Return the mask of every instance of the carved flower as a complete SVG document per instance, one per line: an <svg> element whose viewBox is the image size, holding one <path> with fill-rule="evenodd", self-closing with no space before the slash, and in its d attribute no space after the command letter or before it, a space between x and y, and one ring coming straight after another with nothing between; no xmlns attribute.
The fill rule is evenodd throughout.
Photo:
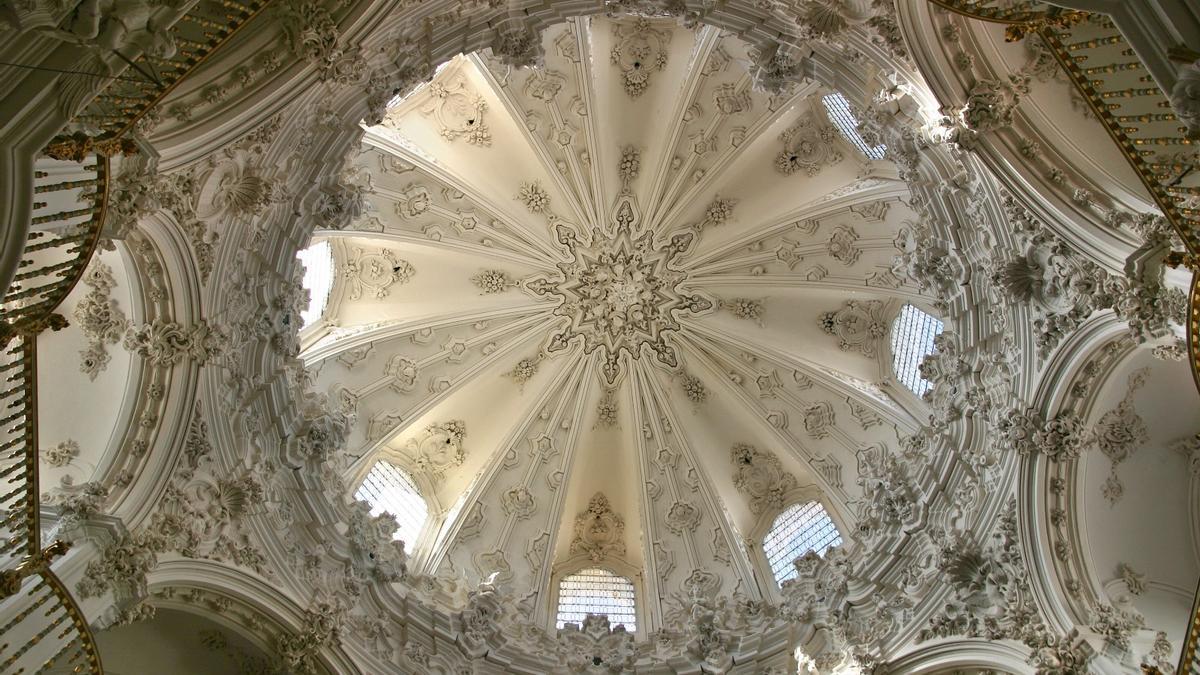
<svg viewBox="0 0 1200 675"><path fill-rule="evenodd" d="M518 198L526 207L531 213L544 213L548 210L550 202L550 198L548 194L536 180L532 182L526 182L522 184L518 194Z"/></svg>
<svg viewBox="0 0 1200 675"><path fill-rule="evenodd" d="M744 298L735 298L723 303L737 318L756 322L761 324L763 318L764 310L763 303L759 300Z"/></svg>
<svg viewBox="0 0 1200 675"><path fill-rule="evenodd" d="M80 351L81 362L80 365L80 371L94 381L100 372L104 371L111 359L110 356L101 344L93 344L88 349Z"/></svg>
<svg viewBox="0 0 1200 675"><path fill-rule="evenodd" d="M618 421L618 409L616 401L610 395L606 395L597 406L597 423L601 426L610 427L616 425Z"/></svg>
<svg viewBox="0 0 1200 675"><path fill-rule="evenodd" d="M621 159L619 165L619 176L623 182L630 182L638 177L640 170L640 152L636 147L628 146L623 149Z"/></svg>
<svg viewBox="0 0 1200 675"><path fill-rule="evenodd" d="M509 376L513 378L517 383L522 385L530 380L536 374L538 367L538 360L531 358L522 358L509 373Z"/></svg>
<svg viewBox="0 0 1200 675"><path fill-rule="evenodd" d="M42 461L51 466L59 467L68 465L73 459L78 456L80 451L78 443L74 440L68 439L51 448L41 450L41 457Z"/></svg>
<svg viewBox="0 0 1200 675"><path fill-rule="evenodd" d="M733 208L736 203L734 200L717 197L707 208L705 214L705 223L711 225L718 226L727 222L732 215Z"/></svg>
<svg viewBox="0 0 1200 675"><path fill-rule="evenodd" d="M502 292L514 284L514 283L507 273L501 270L483 270L471 278L472 283L481 289L484 294L492 294Z"/></svg>
<svg viewBox="0 0 1200 675"><path fill-rule="evenodd" d="M681 385L688 399L693 403L698 405L703 403L707 400L708 392L702 381L698 377L687 375L682 380Z"/></svg>

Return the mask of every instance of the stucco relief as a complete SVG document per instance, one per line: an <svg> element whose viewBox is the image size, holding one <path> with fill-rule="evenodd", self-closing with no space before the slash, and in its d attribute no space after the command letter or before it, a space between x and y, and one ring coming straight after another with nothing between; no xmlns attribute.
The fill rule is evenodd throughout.
<svg viewBox="0 0 1200 675"><path fill-rule="evenodd" d="M614 44L610 56L611 63L620 71L624 89L627 95L634 98L641 96L650 85L653 74L662 70L666 66L668 55L667 51L672 31L658 28L650 19L638 18L631 25L619 24L614 25Z"/></svg>
<svg viewBox="0 0 1200 675"><path fill-rule="evenodd" d="M116 285L111 268L98 260L89 266L81 281L89 289L74 308L72 314L88 342L88 347L80 352L80 370L94 381L99 374L106 369L111 358L106 348L121 341L128 322L116 300L109 296Z"/></svg>
<svg viewBox="0 0 1200 675"><path fill-rule="evenodd" d="M576 516L574 528L574 537L570 545L571 554L579 553L587 555L592 562L599 563L609 557L623 557L626 551L624 539L624 519L613 511L606 496L598 491L590 500L587 509Z"/></svg>
<svg viewBox="0 0 1200 675"><path fill-rule="evenodd" d="M427 100L421 107L422 114L434 121L441 136L451 142L461 138L470 144L485 147L492 145L491 131L485 121L488 106L485 99L474 90L461 72L451 72L444 75L428 85L426 92Z"/></svg>
<svg viewBox="0 0 1200 675"><path fill-rule="evenodd" d="M350 300L358 300L366 293L377 299L387 297L390 293L390 288L394 285L407 283L416 274L416 270L408 261L398 258L393 250L383 249L376 254L355 246L352 250L352 257L346 260L340 271L348 287Z"/></svg>
<svg viewBox="0 0 1200 675"><path fill-rule="evenodd" d="M731 451L731 461L734 466L733 485L748 498L751 512L757 514L782 508L787 494L797 486L796 478L790 473L784 470L778 458L771 452L758 450L755 446L745 444L735 444Z"/></svg>
<svg viewBox="0 0 1200 675"><path fill-rule="evenodd" d="M887 325L882 315L883 303L879 301L866 301L850 300L845 303L841 309L823 313L820 318L820 326L828 334L837 337L839 349L845 350L856 350L868 357L875 357L880 342L887 331Z"/></svg>

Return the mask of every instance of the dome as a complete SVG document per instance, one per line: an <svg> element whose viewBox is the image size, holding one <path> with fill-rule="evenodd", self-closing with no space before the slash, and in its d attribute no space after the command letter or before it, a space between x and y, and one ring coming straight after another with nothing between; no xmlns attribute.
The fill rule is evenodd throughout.
<svg viewBox="0 0 1200 675"><path fill-rule="evenodd" d="M12 668L203 672L504 674L789 675L1166 672L1195 645L1193 591L1200 568L1200 440L1194 412L1196 251L1193 143L1183 135L1195 65L1170 76L1185 40L1130 17L957 0L611 1L595 4L252 0L26 8L6 17L6 97L13 114L0 135L14 160L0 278L11 279L0 324L4 345L9 542L3 572L16 592L0 601Z"/></svg>
<svg viewBox="0 0 1200 675"><path fill-rule="evenodd" d="M463 582L488 577L540 595L539 616L550 619L549 591L563 574L602 563L633 575L646 612L662 616L652 598L669 598L698 573L715 589L759 599L779 592L762 558L762 536L778 514L799 501L820 503L850 544L863 494L857 477L861 449L911 433L916 424L901 399L919 409L915 395L895 395L889 337L900 308L927 302L891 270L898 233L917 216L905 202L910 195L889 164L869 158L853 123L837 128L824 99L846 103L845 97L809 81L772 94L755 87L747 44L715 28L688 29L671 19L597 17L568 21L545 31L543 63L518 69L486 51L454 58L427 84L391 104L381 124L369 126L345 176L363 194L363 213L342 230L316 230L313 246L331 246L336 277L321 319L305 329L303 359L315 389L351 419L347 451L358 458L346 479L351 484L378 461L394 462L412 472L437 512L423 536L405 544L416 570Z"/></svg>

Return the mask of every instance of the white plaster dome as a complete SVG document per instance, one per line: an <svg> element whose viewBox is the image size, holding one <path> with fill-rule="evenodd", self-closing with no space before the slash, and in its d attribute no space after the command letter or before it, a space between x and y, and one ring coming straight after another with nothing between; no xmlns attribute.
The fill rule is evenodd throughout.
<svg viewBox="0 0 1200 675"><path fill-rule="evenodd" d="M493 573L520 598L530 592L537 621L551 628L560 577L585 568L602 567L635 581L639 634L665 623L672 597L699 581L709 590L761 600L779 592L761 545L772 521L793 504L819 502L852 553L858 529L880 526L858 480L860 463L918 428L912 414L925 404L893 379L891 324L906 304L929 307L891 268L904 227L918 218L906 202L909 192L879 148L867 147L851 126L838 130L823 98L841 96L810 82L773 95L755 88L745 43L710 26L691 30L670 19L594 18L561 23L543 33L544 63L517 69L486 52L457 57L410 95L393 103L382 124L369 128L342 182L361 195L363 210L345 229L317 229L312 242L330 252L335 277L322 315L302 331L303 359L316 389L353 420L346 449L356 459L345 482L354 489L381 459L405 471L428 506L428 516L405 529L410 571L470 587Z"/></svg>

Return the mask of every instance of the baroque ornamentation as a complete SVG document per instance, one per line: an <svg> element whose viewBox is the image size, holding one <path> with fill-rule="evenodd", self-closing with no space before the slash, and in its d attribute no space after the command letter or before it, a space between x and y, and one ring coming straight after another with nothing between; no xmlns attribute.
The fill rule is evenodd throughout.
<svg viewBox="0 0 1200 675"><path fill-rule="evenodd" d="M820 320L821 327L828 334L836 336L839 341L839 348L843 350L858 350L867 357L874 358L880 341L887 333L887 325L882 315L883 303L877 300L867 301L849 300L840 310L822 313Z"/></svg>
<svg viewBox="0 0 1200 675"><path fill-rule="evenodd" d="M1134 408L1133 395L1144 385L1149 373L1148 369L1142 369L1129 375L1126 394L1117 407L1105 413L1097 422L1093 433L1097 447L1109 458L1114 467L1129 457L1149 438L1146 424Z"/></svg>
<svg viewBox="0 0 1200 675"><path fill-rule="evenodd" d="M704 312L714 308L714 302L704 297L683 292L679 287L687 276L675 266L675 260L691 247L695 235L684 233L672 237L665 247L656 246L654 233L645 227L631 200L621 200L608 226L593 228L588 241L581 240L581 234L566 225L558 226L558 237L572 257L568 262L557 264L561 272L559 279L539 281L529 287L538 295L548 295L560 301L553 313L568 320L566 326L551 337L549 352L564 350L572 342L581 342L585 353L594 354L601 360L603 377L611 385L620 376L622 352L636 359L648 350L661 363L671 368L679 366L679 357L668 336L680 328L677 316Z"/></svg>
<svg viewBox="0 0 1200 675"><path fill-rule="evenodd" d="M407 283L415 274L415 270L409 262L396 257L395 253L388 249L383 249L378 253L368 253L360 248L353 248L353 259L347 260L341 272L349 287L351 300L360 299L366 291L374 298L388 297L390 286Z"/></svg>
<svg viewBox="0 0 1200 675"><path fill-rule="evenodd" d="M1009 639L1022 642L1031 649L1030 662L1043 674L1084 675L1091 654L1082 651L1076 635L1059 636L1049 632L1038 611L1029 582L1029 573L1021 551L1014 503L1009 506L1002 515L990 543L982 545L963 532L942 537L939 546L937 568L954 593L953 600L931 620L920 636L921 640L958 635L986 638L990 640Z"/></svg>
<svg viewBox="0 0 1200 675"><path fill-rule="evenodd" d="M549 214L550 196L537 180L522 183L517 195L517 199L522 202L531 213L540 214Z"/></svg>
<svg viewBox="0 0 1200 675"><path fill-rule="evenodd" d="M857 262L863 250L856 243L860 236L853 228L847 225L839 225L834 231L826 245L826 249L830 257L834 258L846 266L850 266Z"/></svg>
<svg viewBox="0 0 1200 675"><path fill-rule="evenodd" d="M492 142L491 132L485 122L487 104L484 98L471 89L464 74L456 70L437 79L427 87L428 100L421 108L421 112L435 121L441 136L450 141L462 138L471 144L481 146L490 146Z"/></svg>
<svg viewBox="0 0 1200 675"><path fill-rule="evenodd" d="M1175 85L1171 93L1170 99L1171 105L1177 117L1186 125L1188 136L1194 138L1200 136L1200 62L1194 62L1180 69Z"/></svg>
<svg viewBox="0 0 1200 675"><path fill-rule="evenodd" d="M588 508L577 515L574 527L574 537L570 545L570 552L574 554L581 553L586 554L591 561L598 563L610 557L621 557L625 555L626 549L623 537L624 527L623 518L612 510L607 497L598 491L589 501Z"/></svg>
<svg viewBox="0 0 1200 675"><path fill-rule="evenodd" d="M221 399L230 402L228 414L212 414L209 424L225 424L209 445L203 419L193 418L184 452L200 457L219 449L222 457L243 458L253 472L211 475L193 461L182 462L194 473L164 503L170 511L135 536L152 551L219 556L254 569L261 561L239 536L241 519L262 518L262 531L296 535L280 569L267 566L263 578L299 597L303 626L269 641L287 672L304 672L321 667L318 657L344 640L349 659L372 658L414 672L467 673L485 658L500 663L519 653L527 669L597 673L639 669L669 672L680 670L780 672L779 658L762 665L762 644L787 657L777 646L797 633L818 635L812 666L824 672L847 666L869 671L889 659L898 636L909 636L911 618L938 613L930 627L934 634L967 634L1024 641L1040 669L1060 675L1085 672L1087 655L1077 648L1077 637L1050 635L1032 607L1021 580L1030 575L1016 562L1015 527L990 529L976 517L993 514L1010 463L986 474L968 454L977 451L962 444L961 457L939 454L955 451L966 433L977 443L989 435L983 427L1014 402L1004 360L1018 357L1006 342L1003 354L990 361L993 331L1003 330L1002 320L980 314L979 306L995 300L977 261L988 223L971 221L950 240L930 194L966 199L962 182L929 172L921 153L944 153L947 149L924 145L921 135L885 134L867 119L863 131L886 141L902 175L916 184L910 197L892 198L886 220L877 206L855 210L853 190L880 183L855 183L853 188L834 188L817 203L820 209L847 206L869 224L873 243L898 212L915 211L892 290L902 270L955 310L942 313L948 323L969 325L961 344L952 335L938 340L938 351L921 371L936 389L930 400L932 430L901 440L894 450L878 440L893 438L892 401L883 390L839 372L836 364L789 363L783 346L769 349L738 338L755 329L744 321L762 322L764 302L737 295L765 293L774 271L798 264L802 258L828 254L830 267L862 266L877 271L886 253L873 244L861 250L856 232L838 232L836 223L820 224L815 220L779 224L777 234L749 232L764 209L750 185L738 190L745 204L733 219L734 199L720 197L708 203L715 187L731 185L716 163L727 139L745 153L757 139L768 154L752 164L767 175L774 173L766 164L780 147L769 138L753 138L755 119L721 120L747 126L717 130L721 152L689 157L688 151L664 150L655 138L637 137L646 154L623 152L616 168L613 153L634 136L612 139L601 149L587 133L576 133L563 148L545 110L576 126L591 111L572 68L581 70L589 35L568 33L565 40L548 35L549 59L569 58L572 62L554 61L556 78L512 70L490 73L505 82L521 111L530 112L529 98L545 103L523 120L548 147L551 175L525 185L519 201L500 206L500 211L516 213L516 219L468 202L471 185L452 188L421 187L404 176L422 170L397 157L375 155L371 161L385 160L387 175L378 174L380 193L372 193L369 181L353 180L329 186L330 175L293 197L298 211L316 205L298 230L285 226L287 208L262 209L262 223L223 231L222 246L243 246L235 260L234 271L238 288L230 291L230 305L203 316L220 316L237 302L234 317L269 313L271 347L260 354L231 353ZM510 253L524 253L530 268L548 270L517 280L489 268L472 280L483 293L515 289L554 300L555 317L550 302L523 303L507 297L487 298L503 308L446 328L418 328L389 340L385 322L364 329L381 333L354 337L353 351L341 349L336 358L346 368L319 361L300 366L286 336L295 333L295 303L302 293L275 291L269 270L258 271L254 256L285 241L299 241L302 228L334 224L364 206L363 195L403 191L403 198L394 200L397 216L379 218L371 226L429 238L429 246L446 244L470 231L473 245L508 247L489 267L520 259ZM555 565L554 535L557 519L545 511L578 485L566 460L581 429L575 416L596 404L597 427L616 424L618 400L645 454L646 483L633 491L649 494L647 522L676 533L646 532L648 589L657 586L658 597L643 600L662 603L660 628L647 644L634 645L633 636L595 616L555 636L535 624L544 611L546 575L539 570ZM707 435L695 407L707 400L714 427L726 424L726 399L742 400L751 409L740 413L747 425L772 424L760 431L796 441L798 453L808 456L804 437L824 438L809 463L839 500L859 509L858 533L845 533L848 545L796 560L797 578L784 586L779 606L753 597L762 589L747 587L741 543L734 539L697 455ZM512 446L498 449L496 462L464 463L462 422L411 428L405 454L431 476L418 473L418 479L448 478L438 489L454 489L477 478L483 489L448 510L446 550L422 551L442 560L427 575L407 568L406 546L392 538L396 521L384 516L372 518L365 508L337 502L347 492L341 483L354 453L342 452L348 439L378 441L395 427L461 410L438 405L440 395L469 380L472 372L502 372L522 355L517 349L530 349L510 373L514 381L562 388L539 392L524 420L537 430L514 432ZM713 41L695 68L706 78L699 87L690 123L696 129L737 110L779 112L787 97L770 98L748 88L736 72L742 54L725 41L734 39L706 28ZM736 486L757 513L781 507L784 496L797 482L774 454L741 445L731 451ZM811 24L806 34L837 33L862 23L882 35L888 26L875 15L886 4L836 0L805 0L792 12ZM624 554L620 517L595 499L577 519L571 552L595 560ZM1064 457L1082 447L1082 433L1068 417L1047 422L1037 415L1030 425L1013 424L1005 441L1020 447L1028 435L1030 450L1041 452L1039 440ZM870 354L863 346L881 338L883 319L864 310L863 317L833 316L828 325L848 348ZM536 51L523 18L499 19L494 27L493 49L500 57L521 61ZM801 61L822 55L794 56L778 48L750 56L770 79L782 85L810 69ZM429 47L403 30L378 53L363 56L375 63L417 61ZM229 189L228 208L254 207L262 193L255 173L247 173ZM336 27L320 21L312 37L314 54L320 60L339 63ZM384 584L396 584L410 612L402 621L377 602ZM728 290L729 298L718 306L737 318L700 319L715 303L694 292L695 288ZM573 353L555 359L532 348L538 321L547 327L541 343L558 349L571 340ZM806 265L809 280L824 277L828 286L849 284L850 269L836 272ZM353 393L361 419L349 420L351 398L304 396L310 390ZM634 185L655 185L666 182L668 191L646 196L644 213L633 193ZM526 239L527 211L544 217L551 228ZM459 130L452 143L456 153L479 156L467 132ZM394 93L386 80L368 86L377 108ZM778 329L785 331L790 298L783 292L770 298L779 305ZM130 569L136 580L140 563L117 555L100 567ZM805 160L812 148L802 146L796 158L788 157L790 172L812 170ZM693 9L639 3L640 8L675 14L689 12L686 21L697 21ZM438 35L458 17L452 13L434 17L431 35ZM598 372L605 377L598 400L593 379L570 379L577 374L590 376ZM476 588L467 587L463 579L496 573ZM615 205L598 204L598 198L622 189ZM834 428L834 410L844 399L843 426ZM328 147L326 134L312 132L313 148ZM513 597L501 585L510 580L527 595ZM570 371L590 344L594 357L579 360L586 370ZM958 539L966 528L983 534L975 542ZM871 57L847 49L845 57L854 64ZM968 159L946 154L937 158L969 166ZM463 113L484 112L495 127L492 111L472 109L468 100ZM640 222L643 213L664 216L663 222ZM312 155L297 151L293 158L304 167ZM513 534L500 534L501 524L518 522ZM97 567L96 579L122 578ZM567 224L568 215L601 221ZM945 587L935 594L930 591L941 573ZM408 67L414 73L427 73L433 64ZM702 236L714 238L698 250L691 250ZM573 257L569 271L551 266ZM608 185L591 183L597 173L607 176ZM667 368L654 370L648 365L655 356ZM487 438L499 439L501 428L488 428ZM482 267L471 263L460 282ZM589 164L608 156L608 169ZM639 246L643 234L655 232L644 248ZM99 508L80 501L78 512ZM692 417L675 415L692 404ZM603 428L595 435L625 436ZM336 80L339 67L331 66L329 81ZM276 403L293 403L276 415ZM233 548L215 543L225 535ZM697 429L671 429L692 422ZM871 294L890 295L880 285ZM630 2L617 2L622 10L635 6ZM679 145L688 149L687 129ZM501 381L488 384L511 392ZM475 288L459 283L471 297ZM230 323L239 336L244 326ZM924 598L946 607L930 607ZM332 100L345 90L332 89ZM349 329L334 338L354 335ZM589 129L580 123L573 133ZM222 447L233 439L237 448ZM859 464L846 462L853 453ZM624 94L613 92L627 106ZM675 30L662 21L663 31Z"/></svg>
<svg viewBox="0 0 1200 675"><path fill-rule="evenodd" d="M670 31L656 28L650 20L638 17L632 25L620 24L614 25L614 43L610 56L611 62L620 70L625 93L634 98L641 96L649 86L651 76L665 67L667 60L667 50L671 35Z"/></svg>
<svg viewBox="0 0 1200 675"><path fill-rule="evenodd" d="M694 532L698 526L701 516L700 510L687 501L676 501L669 508L665 520L667 528L677 535L683 536L685 532Z"/></svg>
<svg viewBox="0 0 1200 675"><path fill-rule="evenodd" d="M57 467L63 467L69 465L75 457L79 456L80 450L78 443L70 438L50 448L46 448L39 451L39 456L40 460L50 466Z"/></svg>
<svg viewBox="0 0 1200 675"><path fill-rule="evenodd" d="M720 301L720 307L729 311L737 318L743 320L752 321L760 326L764 325L764 316L765 312L763 300L739 297Z"/></svg>
<svg viewBox="0 0 1200 675"><path fill-rule="evenodd" d="M780 461L773 453L760 451L753 445L739 443L733 446L731 453L731 460L734 466L733 482L735 487L748 498L751 512L757 515L765 511L778 510L784 508L786 495L797 487L797 481L791 473L784 470Z"/></svg>
<svg viewBox="0 0 1200 675"><path fill-rule="evenodd" d="M203 320L190 327L159 317L148 324L130 327L124 335L124 347L158 366L171 366L182 362L186 357L202 365L224 353L229 345L229 339L222 329L210 326Z"/></svg>
<svg viewBox="0 0 1200 675"><path fill-rule="evenodd" d="M633 671L637 658L637 652L634 645L634 635L626 631L622 624L612 628L607 617L588 614L580 625L569 623L557 633L557 651L562 662L570 673L595 672L595 667L603 668L611 673Z"/></svg>
<svg viewBox="0 0 1200 675"><path fill-rule="evenodd" d="M510 277L508 273L501 270L489 269L487 270L482 270L471 278L472 283L479 288L485 294L493 294L502 292L517 285L516 281Z"/></svg>
<svg viewBox="0 0 1200 675"><path fill-rule="evenodd" d="M1108 272L1061 241L1012 196L1006 194L1003 199L1006 213L1024 247L1024 254L997 257L993 265L992 281L1011 301L1030 304L1035 311L1036 342L1041 356L1045 357L1070 333L1095 311L1113 309L1118 317L1128 322L1130 335L1140 343L1170 334L1170 323L1182 324L1187 300L1181 290L1163 285L1161 267L1149 266L1136 277L1121 277Z"/></svg>
<svg viewBox="0 0 1200 675"><path fill-rule="evenodd" d="M802 171L808 176L815 176L824 168L838 163L845 158L837 144L838 136L837 129L831 125L821 123L815 114L810 113L803 116L779 136L782 147L775 160L775 169L786 176Z"/></svg>
<svg viewBox="0 0 1200 675"><path fill-rule="evenodd" d="M465 423L459 419L442 423L433 424L425 428L419 437L409 441L407 449L415 466L436 479L440 479L448 469L462 464L466 458L466 451L462 444L466 434Z"/></svg>
<svg viewBox="0 0 1200 675"><path fill-rule="evenodd" d="M1128 591L1134 595L1142 595L1147 589L1147 584L1145 575L1137 572L1132 566L1123 562L1118 564L1117 570L1118 576L1125 585Z"/></svg>
<svg viewBox="0 0 1200 675"><path fill-rule="evenodd" d="M863 25L875 15L874 3L869 0L807 0L803 4L799 17L804 25L814 34L820 36L836 36L852 26Z"/></svg>
<svg viewBox="0 0 1200 675"><path fill-rule="evenodd" d="M76 305L72 313L89 345L80 352L81 361L80 370L93 381L105 369L110 360L106 347L120 342L128 324L126 317L110 294L116 284L111 268L100 260L95 260L88 269L80 281L90 289Z"/></svg>
<svg viewBox="0 0 1200 675"><path fill-rule="evenodd" d="M530 517L536 509L536 501L529 489L523 486L518 486L504 492L501 499L501 504L506 514L512 515L519 521Z"/></svg>

